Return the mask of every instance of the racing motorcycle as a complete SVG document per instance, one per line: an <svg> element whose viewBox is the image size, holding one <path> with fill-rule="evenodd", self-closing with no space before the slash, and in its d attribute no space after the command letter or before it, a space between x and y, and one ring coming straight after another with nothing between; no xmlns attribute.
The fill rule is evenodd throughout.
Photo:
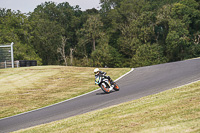
<svg viewBox="0 0 200 133"><path fill-rule="evenodd" d="M103 77L97 76L95 76L95 84L98 84L105 93L110 93L114 88L115 91L119 91L120 89L120 88L114 81L112 86L110 82L108 79L107 79Z"/></svg>

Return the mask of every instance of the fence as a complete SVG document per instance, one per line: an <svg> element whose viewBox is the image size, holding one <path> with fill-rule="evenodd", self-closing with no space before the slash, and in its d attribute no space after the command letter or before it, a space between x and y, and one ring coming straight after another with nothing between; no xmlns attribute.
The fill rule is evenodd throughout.
<svg viewBox="0 0 200 133"><path fill-rule="evenodd" d="M6 61L4 62L0 62L0 69L5 68L12 68L12 62ZM18 67L16 68L20 67L19 61L14 61L14 67Z"/></svg>
<svg viewBox="0 0 200 133"><path fill-rule="evenodd" d="M13 50L13 43L14 45L13 41L10 45L0 45L0 69L3 68L7 68L22 67L37 66L37 61L33 60L24 60L14 61Z"/></svg>
<svg viewBox="0 0 200 133"><path fill-rule="evenodd" d="M13 43L14 45L13 41L10 45L0 45L0 63L3 64L4 64L4 68L7 68L7 64L9 67L11 63L11 66L13 69L14 67L14 63L13 48ZM10 63L6 63L9 62L10 62Z"/></svg>
<svg viewBox="0 0 200 133"><path fill-rule="evenodd" d="M37 66L37 61L35 60L20 60L18 61L14 61L14 67L16 68L20 67L24 67ZM12 62L6 61L4 62L0 62L0 69L7 68L12 68Z"/></svg>

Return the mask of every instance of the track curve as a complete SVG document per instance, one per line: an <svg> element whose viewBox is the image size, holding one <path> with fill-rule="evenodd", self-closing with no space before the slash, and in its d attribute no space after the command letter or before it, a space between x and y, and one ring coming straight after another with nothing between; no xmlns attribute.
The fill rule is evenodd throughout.
<svg viewBox="0 0 200 133"><path fill-rule="evenodd" d="M110 106L129 101L133 100L149 95L161 92L165 90L169 89L200 80L200 59L194 59L190 60L176 62L163 64L151 66L136 68L131 72L127 75L118 81L117 82L121 88L119 92L115 92L108 94L103 94L102 90L98 90L83 96L57 104L37 110L18 115L2 119L0 119L0 132L8 132L15 131L21 129L46 123L53 121L62 119L81 114Z"/></svg>

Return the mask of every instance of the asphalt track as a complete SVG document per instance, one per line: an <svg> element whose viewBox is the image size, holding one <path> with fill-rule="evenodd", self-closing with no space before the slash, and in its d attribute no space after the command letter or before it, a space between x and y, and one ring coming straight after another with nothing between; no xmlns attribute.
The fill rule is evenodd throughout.
<svg viewBox="0 0 200 133"><path fill-rule="evenodd" d="M118 92L113 92L109 94L102 93L102 90L98 90L83 96L54 105L37 110L15 116L7 118L0 119L0 131L1 133L14 131L25 128L58 120L85 113L88 112L99 109L125 102L140 98L149 95L157 93L176 87L200 80L200 59L194 59L190 60L163 64L151 66L136 68L131 72L127 75L118 81L117 82L122 89Z"/></svg>

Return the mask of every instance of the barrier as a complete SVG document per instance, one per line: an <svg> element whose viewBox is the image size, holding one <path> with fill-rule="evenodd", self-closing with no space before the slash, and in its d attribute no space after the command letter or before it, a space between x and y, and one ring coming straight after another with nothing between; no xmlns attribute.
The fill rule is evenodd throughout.
<svg viewBox="0 0 200 133"><path fill-rule="evenodd" d="M24 67L37 66L37 61L35 60L20 60L18 61L14 61L14 67L16 68L20 67ZM12 68L12 62L6 61L4 62L0 62L0 69L7 68Z"/></svg>
<svg viewBox="0 0 200 133"><path fill-rule="evenodd" d="M19 66L22 67L36 66L37 66L37 61L35 60L19 60Z"/></svg>
<svg viewBox="0 0 200 133"><path fill-rule="evenodd" d="M13 69L14 67L14 62L13 47L14 43L13 42L9 45L0 45L0 49L1 47L0 52L0 62L4 62L5 66L4 65L5 69L7 67L7 63L5 62L11 62L11 65ZM9 49L4 49L4 48L8 48Z"/></svg>
<svg viewBox="0 0 200 133"><path fill-rule="evenodd" d="M0 69L7 68L12 68L12 62L6 61L4 62L0 62ZM17 68L19 67L19 61L14 61L14 67Z"/></svg>

